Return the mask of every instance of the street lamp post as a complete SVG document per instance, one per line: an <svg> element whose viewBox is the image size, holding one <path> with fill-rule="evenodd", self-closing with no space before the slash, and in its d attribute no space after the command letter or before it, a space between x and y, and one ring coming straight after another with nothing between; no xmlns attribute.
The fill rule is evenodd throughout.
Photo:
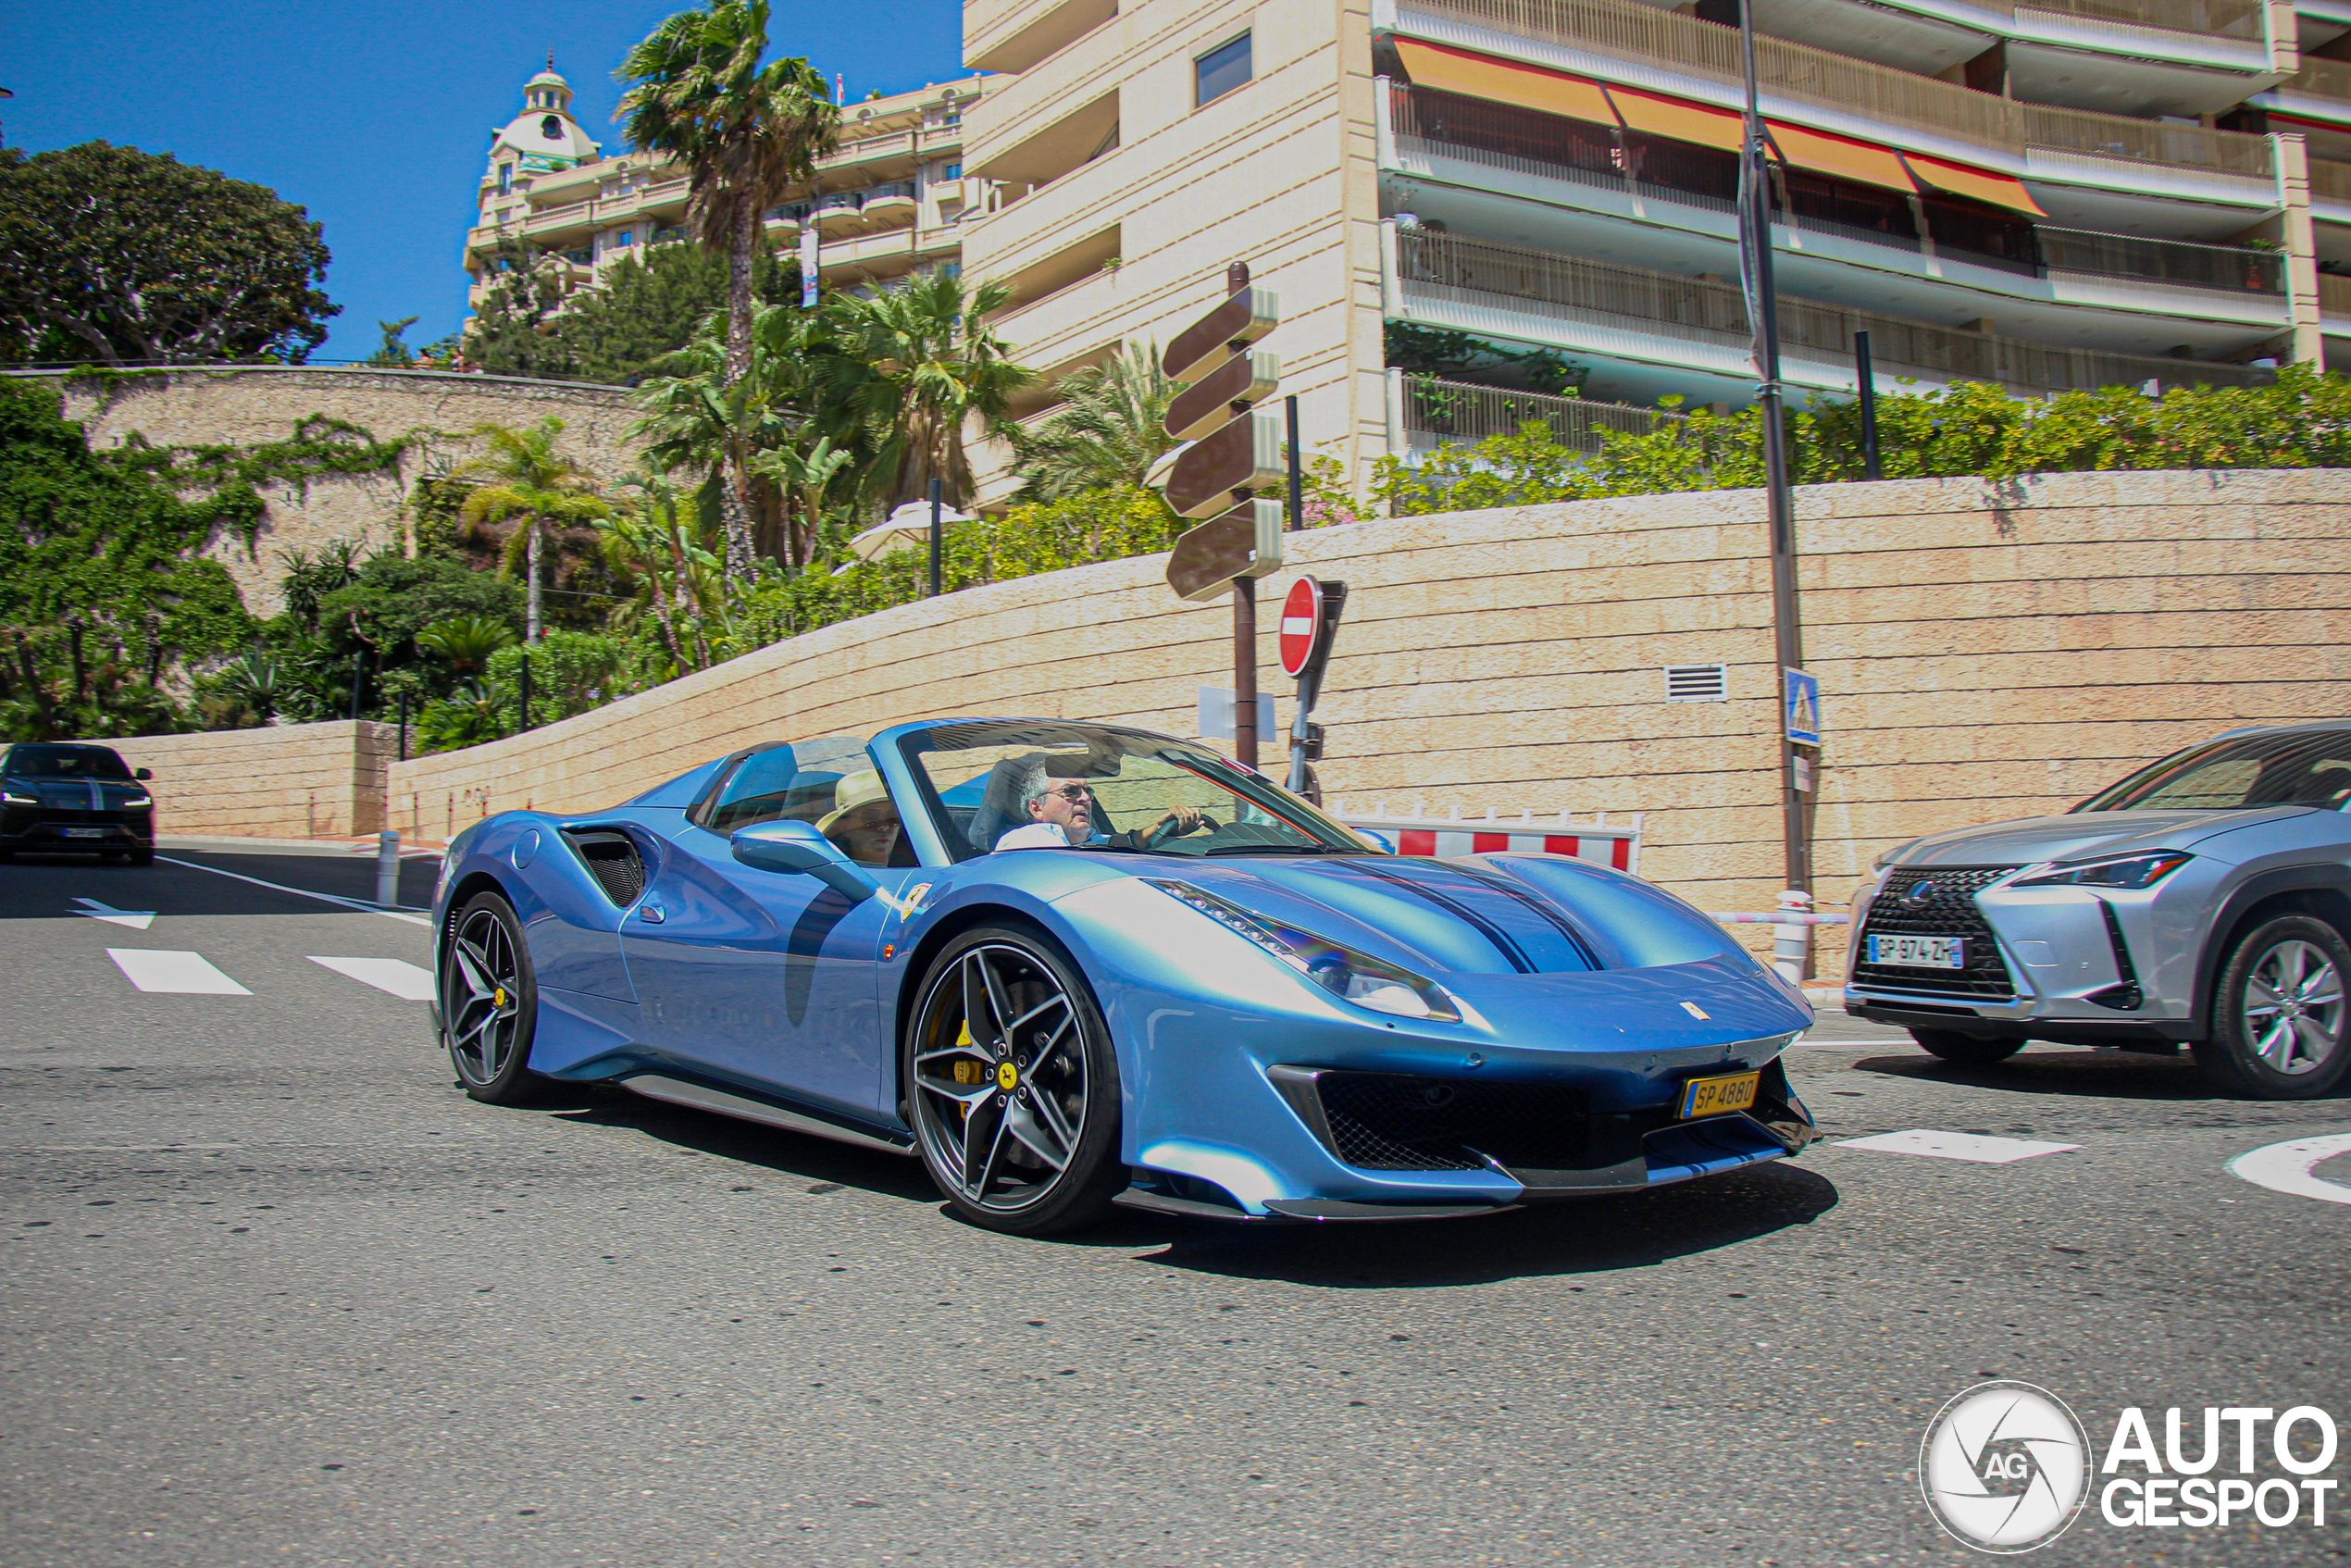
<svg viewBox="0 0 2351 1568"><path fill-rule="evenodd" d="M1752 336L1763 450L1770 541L1775 660L1780 672L1802 668L1802 650L1771 235L1771 195L1757 80L1752 0L1740 0L1740 32L1745 121L1739 196L1741 282ZM1786 888L1809 894L1811 885L1810 834L1804 797L1814 784L1810 765L1781 723L1775 726L1779 745ZM1785 704L1786 676L1778 672L1773 682L1776 706Z"/></svg>

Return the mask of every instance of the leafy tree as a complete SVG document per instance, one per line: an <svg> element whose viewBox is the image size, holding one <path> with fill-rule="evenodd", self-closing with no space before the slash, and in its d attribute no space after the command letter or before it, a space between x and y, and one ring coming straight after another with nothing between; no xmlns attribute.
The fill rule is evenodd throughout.
<svg viewBox="0 0 2351 1568"><path fill-rule="evenodd" d="M1025 478L1017 497L1024 501L1051 501L1122 485L1139 485L1152 464L1176 443L1165 431L1163 420L1178 388L1164 376L1156 350L1129 343L1101 367L1079 370L1063 379L1056 390L1066 399L1064 406L1029 431L1015 427L1012 438L1016 468Z"/></svg>
<svg viewBox="0 0 2351 1568"><path fill-rule="evenodd" d="M519 674L523 659L529 657L531 675L531 721L534 726L549 724L584 713L639 689L631 672L628 645L620 640L604 635L557 630L528 647L509 647L491 655L488 682L501 692L512 693L519 700Z"/></svg>
<svg viewBox="0 0 2351 1568"><path fill-rule="evenodd" d="M749 372L753 309L753 264L760 251L764 212L815 180L815 164L837 142L840 118L821 75L799 56L759 65L767 44L768 0L711 0L704 9L676 13L630 51L617 76L635 84L624 94L618 112L634 146L668 155L686 165L690 193L688 217L704 244L728 258L728 330L726 371L729 390ZM724 499L728 575L746 582L754 569L744 452L730 453L728 492Z"/></svg>
<svg viewBox="0 0 2351 1568"><path fill-rule="evenodd" d="M465 501L461 514L467 523L516 523L505 552L509 572L520 554L527 571L526 638L535 643L542 636L543 533L547 524L578 525L609 515L609 504L593 492L593 480L578 464L555 448L565 423L552 415L521 431L495 424L482 424L473 431L490 449L457 467L452 478L484 481Z"/></svg>
<svg viewBox="0 0 2351 1568"><path fill-rule="evenodd" d="M504 621L485 615L433 623L416 634L415 642L419 650L446 660L454 671L465 676L483 671L492 654L516 643L514 632Z"/></svg>
<svg viewBox="0 0 2351 1568"><path fill-rule="evenodd" d="M1384 328L1384 363L1409 375L1513 386L1545 394L1576 396L1586 372L1549 349L1512 353L1472 333L1390 321Z"/></svg>
<svg viewBox="0 0 2351 1568"><path fill-rule="evenodd" d="M299 364L327 336L326 318L339 312L319 289L330 257L317 223L266 188L131 148L95 142L27 157L19 149L0 149L0 345L20 359L93 361L113 366L260 357Z"/></svg>
<svg viewBox="0 0 2351 1568"><path fill-rule="evenodd" d="M690 243L641 247L603 271L594 288L575 287L554 268L509 272L486 293L463 342L467 358L490 372L634 386L665 369L665 361L689 343L707 318L727 307L728 258ZM754 266L754 298L764 305L797 302L799 292L797 259L764 252Z"/></svg>
<svg viewBox="0 0 2351 1568"><path fill-rule="evenodd" d="M943 268L878 291L870 297L836 296L827 308L827 328L838 351L815 367L820 402L837 403L873 444L872 484L884 509L926 496L929 479L939 478L947 503L960 505L973 492L973 476L964 437L970 422L1000 434L1010 429L1012 396L1037 379L1034 372L1013 362L1007 344L986 322L1010 302L1011 290L998 281L967 285L959 273Z"/></svg>
<svg viewBox="0 0 2351 1568"><path fill-rule="evenodd" d="M420 754L456 749L494 740L512 732L513 698L481 680L463 682L445 696L428 703L417 718L417 739Z"/></svg>
<svg viewBox="0 0 2351 1568"><path fill-rule="evenodd" d="M201 554L219 533L250 537L262 514L261 497L247 481L168 468L163 454L138 448L93 453L78 425L61 418L56 391L37 384L0 382L0 732L19 740L181 728L188 717L164 691L178 670L246 643L256 628L225 567Z"/></svg>
<svg viewBox="0 0 2351 1568"><path fill-rule="evenodd" d="M404 331L420 318L414 315L397 321L378 321L382 335L379 347L364 362L371 367L392 368L408 368L414 366L416 355L404 343Z"/></svg>

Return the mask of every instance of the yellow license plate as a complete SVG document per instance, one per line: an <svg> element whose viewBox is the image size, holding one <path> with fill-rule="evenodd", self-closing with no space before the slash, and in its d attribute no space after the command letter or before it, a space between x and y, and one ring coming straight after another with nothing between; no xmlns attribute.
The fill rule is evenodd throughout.
<svg viewBox="0 0 2351 1568"><path fill-rule="evenodd" d="M1697 1078L1686 1083L1680 1105L1679 1116L1687 1119L1746 1110L1754 1104L1759 1092L1760 1071L1750 1071L1740 1074Z"/></svg>

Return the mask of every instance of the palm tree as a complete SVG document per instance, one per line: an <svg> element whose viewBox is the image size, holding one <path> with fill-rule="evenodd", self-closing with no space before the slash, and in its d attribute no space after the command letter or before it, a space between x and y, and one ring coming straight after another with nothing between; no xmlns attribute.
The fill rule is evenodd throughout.
<svg viewBox="0 0 2351 1568"><path fill-rule="evenodd" d="M802 57L758 64L767 45L768 0L710 0L705 9L675 13L630 52L616 76L632 83L616 114L638 149L668 155L686 165L690 183L689 217L705 245L729 256L729 281L725 385L731 392L751 371L753 313L753 274L765 211L815 180L815 164L836 145L840 116L822 77ZM745 452L729 452L730 492L723 499L728 574L748 581L753 566Z"/></svg>
<svg viewBox="0 0 2351 1568"><path fill-rule="evenodd" d="M436 623L420 629L413 639L419 649L447 659L454 673L465 677L480 673L496 652L514 643L515 637L507 623L490 616L473 616Z"/></svg>
<svg viewBox="0 0 2351 1568"><path fill-rule="evenodd" d="M1178 389L1163 373L1157 351L1127 343L1101 367L1078 370L1062 379L1057 390L1067 399L1062 408L1033 429L1014 429L1012 438L1017 469L1024 477L1019 501L1049 502L1126 485L1139 486L1154 462L1176 444L1163 423Z"/></svg>
<svg viewBox="0 0 2351 1568"><path fill-rule="evenodd" d="M489 449L453 470L453 479L479 481L462 504L461 516L467 524L516 522L505 547L505 569L511 571L519 554L527 568L526 639L534 643L541 638L542 536L546 522L578 525L609 515L610 506L594 492L593 480L576 462L556 451L556 441L565 427L563 420L551 415L523 431L495 424L482 424L472 432Z"/></svg>
<svg viewBox="0 0 2351 1568"><path fill-rule="evenodd" d="M787 563L797 571L811 565L815 543L823 533L827 510L825 498L853 457L852 452L837 449L830 435L818 435L809 445L796 442L773 449L752 460L752 471L776 484L782 492L786 513ZM802 427L802 435L810 434L809 426Z"/></svg>
<svg viewBox="0 0 2351 1568"><path fill-rule="evenodd" d="M685 519L692 505L661 473L632 476L622 482L641 492L635 503L597 525L607 563L625 578L638 581L663 632L664 640L680 668L698 667L709 662L706 640L697 636L691 643L679 634L678 618L690 616L698 633L713 594L709 579L723 573L723 562L708 548L702 530Z"/></svg>
<svg viewBox="0 0 2351 1568"><path fill-rule="evenodd" d="M960 506L968 497L974 482L964 442L969 423L976 419L987 433L1001 434L1011 427L1011 397L1036 380L1034 372L1011 361L1008 347L984 319L1011 302L1009 287L992 280L967 287L958 272L943 268L882 290L870 297L837 296L829 307L829 334L841 352L815 365L826 399L845 406L876 449L871 473L883 479L877 498L884 509L926 496L929 479L941 479L945 501Z"/></svg>

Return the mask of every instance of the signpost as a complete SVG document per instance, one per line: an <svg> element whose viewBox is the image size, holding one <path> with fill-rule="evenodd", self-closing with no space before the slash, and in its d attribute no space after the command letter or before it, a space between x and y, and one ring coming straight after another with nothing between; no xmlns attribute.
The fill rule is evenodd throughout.
<svg viewBox="0 0 2351 1568"><path fill-rule="evenodd" d="M1172 438L1191 443L1180 452L1163 481L1169 504L1182 516L1207 519L1179 537L1166 571L1170 587L1186 600L1200 601L1230 587L1234 612L1234 752L1237 760L1253 767L1258 760L1257 647L1254 580L1281 567L1283 510L1278 503L1256 500L1255 492L1282 482L1287 474L1279 426L1274 418L1251 411L1277 388L1279 367L1275 355L1250 352L1278 322L1278 303L1272 292L1250 287L1246 263L1234 263L1227 270L1227 297L1174 340L1163 357L1163 369L1173 381L1190 383L1171 406L1163 425Z"/></svg>
<svg viewBox="0 0 2351 1568"><path fill-rule="evenodd" d="M1286 598L1279 624L1278 647L1283 669L1299 682L1293 715L1287 788L1295 794L1308 794L1308 764L1321 757L1324 730L1311 720L1348 591L1343 582L1319 580L1310 577L1294 582Z"/></svg>

